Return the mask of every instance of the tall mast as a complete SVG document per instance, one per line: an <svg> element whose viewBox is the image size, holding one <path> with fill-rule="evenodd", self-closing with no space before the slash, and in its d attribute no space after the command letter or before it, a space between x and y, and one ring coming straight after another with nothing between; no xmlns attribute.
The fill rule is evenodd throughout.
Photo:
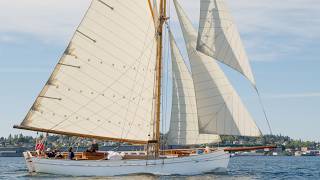
<svg viewBox="0 0 320 180"><path fill-rule="evenodd" d="M162 69L162 51L163 45L162 47L163 39L163 26L167 18L166 17L166 0L162 0L160 1L159 14L159 18L158 23L156 28L157 30L157 59L156 74L157 72L156 78L156 109L155 114L156 116L155 121L156 125L155 132L155 138L156 142L155 151L155 155L156 159L159 155L160 145L160 131L161 105L161 89Z"/></svg>

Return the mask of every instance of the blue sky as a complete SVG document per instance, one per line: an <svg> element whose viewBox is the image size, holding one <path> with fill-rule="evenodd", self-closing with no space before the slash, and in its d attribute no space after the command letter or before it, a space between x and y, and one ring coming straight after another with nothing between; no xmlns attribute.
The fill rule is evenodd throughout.
<svg viewBox="0 0 320 180"><path fill-rule="evenodd" d="M316 0L226 0L235 19L248 53L255 76L275 134L282 134L297 138L320 141L320 134L319 130L320 122L320 58L320 2ZM70 0L66 1L60 0L30 0L26 1L16 0L1 0L0 5L0 119L0 136L6 136L10 133L22 132L12 129L13 124L19 124L22 120L46 81L58 59L66 47L70 38L89 4L89 0ZM266 124L257 98L249 84L242 76L226 67L224 68L263 131L267 133ZM199 5L195 0L180 0L191 18L196 28L198 19ZM171 27L183 52L183 41L174 11L171 11Z"/></svg>

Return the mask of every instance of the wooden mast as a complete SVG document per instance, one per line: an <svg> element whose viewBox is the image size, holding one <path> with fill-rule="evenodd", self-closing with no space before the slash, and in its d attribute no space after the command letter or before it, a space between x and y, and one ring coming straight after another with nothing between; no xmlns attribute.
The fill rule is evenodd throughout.
<svg viewBox="0 0 320 180"><path fill-rule="evenodd" d="M160 1L159 14L159 18L158 23L156 28L157 30L157 61L156 74L157 72L156 79L156 109L155 116L156 114L155 122L156 126L154 134L155 134L155 139L156 143L155 148L155 158L159 158L160 146L160 128L161 108L161 90L162 70L162 56L163 30L163 26L167 18L166 17L166 0L162 0Z"/></svg>

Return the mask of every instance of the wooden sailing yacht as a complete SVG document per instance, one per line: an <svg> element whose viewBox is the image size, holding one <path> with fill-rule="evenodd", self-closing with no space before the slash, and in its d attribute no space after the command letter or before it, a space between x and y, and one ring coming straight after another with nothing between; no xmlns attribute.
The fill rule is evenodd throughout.
<svg viewBox="0 0 320 180"><path fill-rule="evenodd" d="M226 171L230 156L222 150L214 149L202 154L192 150L184 150L190 153L179 153L179 150L160 151L160 125L161 113L162 61L167 60L163 56L163 32L169 28L173 80L171 120L168 135L168 145L191 145L216 143L220 141L219 135L258 136L262 135L237 93L220 67L217 60L242 73L255 87L255 82L247 56L241 42L239 34L223 0L200 0L201 7L199 31L195 29L177 0L173 0L185 42L191 67L188 69L175 41L169 26L163 28L169 18L166 14L167 0L93 0L89 8L58 64L21 125L13 127L20 129L112 141L147 145L144 153L134 158L124 155L121 160L91 160L80 154L78 160L50 159L34 156L32 152L24 152L29 171L35 172L83 176L107 176L137 173L168 174L197 174L219 170Z"/></svg>

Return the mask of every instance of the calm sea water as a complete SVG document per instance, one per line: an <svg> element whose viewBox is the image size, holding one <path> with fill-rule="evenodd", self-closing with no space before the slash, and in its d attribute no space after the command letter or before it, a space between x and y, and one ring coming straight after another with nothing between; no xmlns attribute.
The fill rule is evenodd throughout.
<svg viewBox="0 0 320 180"><path fill-rule="evenodd" d="M223 179L221 180L230 179L278 179L320 179L320 157L235 157L231 159L229 166L229 172L226 174L207 174L195 176L156 176L142 175L101 178L94 177L90 178L86 177L82 178L77 178L42 174L34 176L30 176L27 171L23 158L0 158L0 179L38 179L80 179L78 180L87 179L111 179L138 180L151 179L149 180L158 179L186 179L191 180L214 179Z"/></svg>

